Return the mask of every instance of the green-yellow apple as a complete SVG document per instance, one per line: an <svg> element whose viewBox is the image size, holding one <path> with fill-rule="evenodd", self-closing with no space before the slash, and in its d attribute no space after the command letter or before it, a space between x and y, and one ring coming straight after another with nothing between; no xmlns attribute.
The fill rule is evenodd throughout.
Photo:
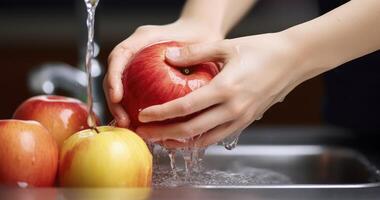
<svg viewBox="0 0 380 200"><path fill-rule="evenodd" d="M53 136L57 142L60 147L64 140L68 138L71 135L81 130L88 128L87 121L88 112L86 105L77 99L62 96L46 95L41 96L36 96L28 99L21 104L17 109L14 114L14 119L29 120L34 120L39 122L48 129Z"/></svg>
<svg viewBox="0 0 380 200"><path fill-rule="evenodd" d="M53 186L55 180L58 164L58 146L48 130L39 123L35 121L11 120L0 120L0 185L18 185L22 187L27 186Z"/></svg>
<svg viewBox="0 0 380 200"><path fill-rule="evenodd" d="M60 185L66 187L148 187L151 185L152 171L152 156L146 144L140 137L130 130L121 128L106 126L96 128L100 132L90 129L81 131L69 137L64 143L60 153L59 176Z"/></svg>

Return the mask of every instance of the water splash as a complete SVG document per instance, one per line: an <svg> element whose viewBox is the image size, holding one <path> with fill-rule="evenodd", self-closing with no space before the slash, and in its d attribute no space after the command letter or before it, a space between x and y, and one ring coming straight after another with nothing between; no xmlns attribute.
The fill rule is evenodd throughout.
<svg viewBox="0 0 380 200"><path fill-rule="evenodd" d="M30 185L26 182L22 181L18 181L17 184L19 188L26 188Z"/></svg>
<svg viewBox="0 0 380 200"><path fill-rule="evenodd" d="M153 176L153 187L158 188L176 187L191 186L238 186L261 185L292 184L290 178L282 174L270 170L254 168L250 168L246 167L245 169L237 173L233 171L208 170L204 170L197 173L193 173L191 179L186 179L184 170L177 170L178 176L174 179L167 170L160 170L155 172Z"/></svg>

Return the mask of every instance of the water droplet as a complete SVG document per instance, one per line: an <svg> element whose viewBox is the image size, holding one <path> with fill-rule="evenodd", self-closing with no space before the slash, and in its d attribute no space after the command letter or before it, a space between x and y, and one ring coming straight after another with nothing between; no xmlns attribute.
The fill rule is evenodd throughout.
<svg viewBox="0 0 380 200"><path fill-rule="evenodd" d="M230 150L234 149L237 145L239 138L240 134L241 133L230 136L226 138L222 141L222 145L226 148L224 149Z"/></svg>
<svg viewBox="0 0 380 200"><path fill-rule="evenodd" d="M17 185L21 188L27 188L28 187L28 183L26 182L21 181L17 182Z"/></svg>
<svg viewBox="0 0 380 200"><path fill-rule="evenodd" d="M278 101L280 103L284 101L286 97L286 95L281 97L280 97Z"/></svg>
<svg viewBox="0 0 380 200"><path fill-rule="evenodd" d="M259 115L261 116L257 117L256 121L258 121L262 119L263 117L263 115Z"/></svg>

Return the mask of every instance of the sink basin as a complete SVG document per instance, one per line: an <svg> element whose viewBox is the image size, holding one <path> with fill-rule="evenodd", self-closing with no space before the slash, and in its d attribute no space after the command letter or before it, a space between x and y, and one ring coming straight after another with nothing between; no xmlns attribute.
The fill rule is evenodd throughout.
<svg viewBox="0 0 380 200"><path fill-rule="evenodd" d="M266 170L267 172L279 174L289 178L290 182L285 183L265 184L255 184L249 185L236 183L232 184L204 185L197 185L192 187L203 188L349 188L372 187L380 186L380 172L360 153L350 149L335 147L330 147L315 145L239 145L234 149L229 151L220 146L214 146L209 148L204 159L204 165L206 169L210 169L224 171L231 173L240 173L249 170ZM169 163L165 161L162 163Z"/></svg>

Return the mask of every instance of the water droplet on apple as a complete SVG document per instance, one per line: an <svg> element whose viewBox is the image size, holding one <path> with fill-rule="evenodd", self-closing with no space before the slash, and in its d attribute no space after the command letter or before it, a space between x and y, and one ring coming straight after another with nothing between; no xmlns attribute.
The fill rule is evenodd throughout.
<svg viewBox="0 0 380 200"><path fill-rule="evenodd" d="M27 188L28 187L28 183L26 182L21 181L17 182L17 185L21 188Z"/></svg>

